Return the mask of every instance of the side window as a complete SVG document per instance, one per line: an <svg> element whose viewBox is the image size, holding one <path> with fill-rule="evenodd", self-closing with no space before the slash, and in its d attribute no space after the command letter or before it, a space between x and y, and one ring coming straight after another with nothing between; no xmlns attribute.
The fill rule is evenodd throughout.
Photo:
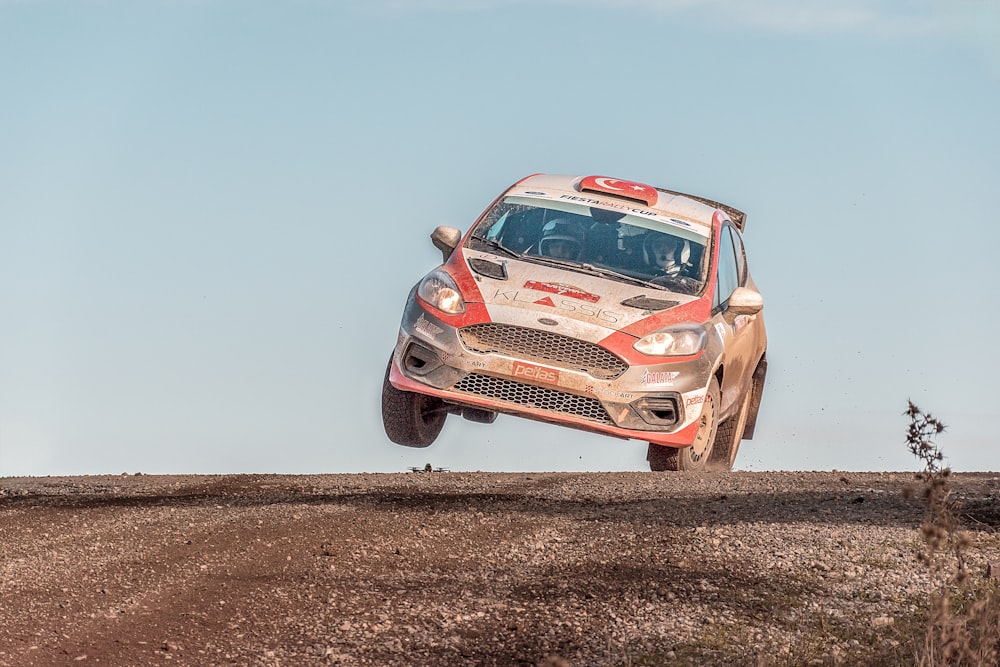
<svg viewBox="0 0 1000 667"><path fill-rule="evenodd" d="M737 266L737 270L738 286L745 286L747 275L747 269L745 251L740 234L736 229L730 227L734 245L734 249Z"/></svg>
<svg viewBox="0 0 1000 667"><path fill-rule="evenodd" d="M727 224L722 230L720 237L720 245L717 272L717 285L713 305L718 308L726 303L733 292L739 285L739 271L730 228Z"/></svg>

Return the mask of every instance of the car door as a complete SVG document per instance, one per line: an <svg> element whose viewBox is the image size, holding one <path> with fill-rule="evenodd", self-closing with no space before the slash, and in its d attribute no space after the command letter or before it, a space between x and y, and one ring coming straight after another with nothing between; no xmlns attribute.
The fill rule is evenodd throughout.
<svg viewBox="0 0 1000 667"><path fill-rule="evenodd" d="M727 416L731 414L734 407L750 387L750 379L755 363L757 315L740 315L730 312L728 308L729 298L736 289L746 285L748 273L743 245L738 231L726 222L720 231L718 261L716 268L716 289L713 299L713 322L715 329L724 341L722 360L724 370L721 391L722 414Z"/></svg>

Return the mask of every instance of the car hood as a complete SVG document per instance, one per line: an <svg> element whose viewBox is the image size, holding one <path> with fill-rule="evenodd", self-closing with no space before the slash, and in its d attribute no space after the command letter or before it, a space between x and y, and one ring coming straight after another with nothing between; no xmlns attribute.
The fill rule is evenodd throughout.
<svg viewBox="0 0 1000 667"><path fill-rule="evenodd" d="M557 332L587 340L599 340L615 330L637 335L679 321L689 321L688 309L680 307L697 300L694 296L684 295L589 274L465 249L465 267L474 279L478 294L463 290L467 302L484 304L492 321L534 328L551 327ZM507 279L490 276L498 272L484 266L483 261L502 267ZM671 316L672 311L677 311L677 317Z"/></svg>

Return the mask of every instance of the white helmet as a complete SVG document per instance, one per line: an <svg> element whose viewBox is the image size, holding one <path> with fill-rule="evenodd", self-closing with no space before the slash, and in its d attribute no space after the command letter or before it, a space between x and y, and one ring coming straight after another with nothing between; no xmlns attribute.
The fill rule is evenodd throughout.
<svg viewBox="0 0 1000 667"><path fill-rule="evenodd" d="M691 253L690 242L682 238L659 232L647 232L643 242L643 257L647 265L656 267L665 272L672 274L679 272L681 267L689 261Z"/></svg>
<svg viewBox="0 0 1000 667"><path fill-rule="evenodd" d="M563 218L556 218L545 224L542 230L542 236L538 243L538 251L540 255L553 257L553 242L561 241L571 243L571 250L568 256L558 257L562 259L577 259L583 249L585 236L584 231L580 223Z"/></svg>

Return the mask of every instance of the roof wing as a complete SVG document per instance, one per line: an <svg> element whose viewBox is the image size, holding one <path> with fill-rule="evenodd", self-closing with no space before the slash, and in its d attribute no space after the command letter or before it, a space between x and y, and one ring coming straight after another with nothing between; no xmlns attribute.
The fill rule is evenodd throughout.
<svg viewBox="0 0 1000 667"><path fill-rule="evenodd" d="M712 200L702 197L685 193L669 190L662 188L656 188L658 191L675 196L682 196L721 210L726 213L741 232L744 230L746 222L746 213L731 206Z"/></svg>

